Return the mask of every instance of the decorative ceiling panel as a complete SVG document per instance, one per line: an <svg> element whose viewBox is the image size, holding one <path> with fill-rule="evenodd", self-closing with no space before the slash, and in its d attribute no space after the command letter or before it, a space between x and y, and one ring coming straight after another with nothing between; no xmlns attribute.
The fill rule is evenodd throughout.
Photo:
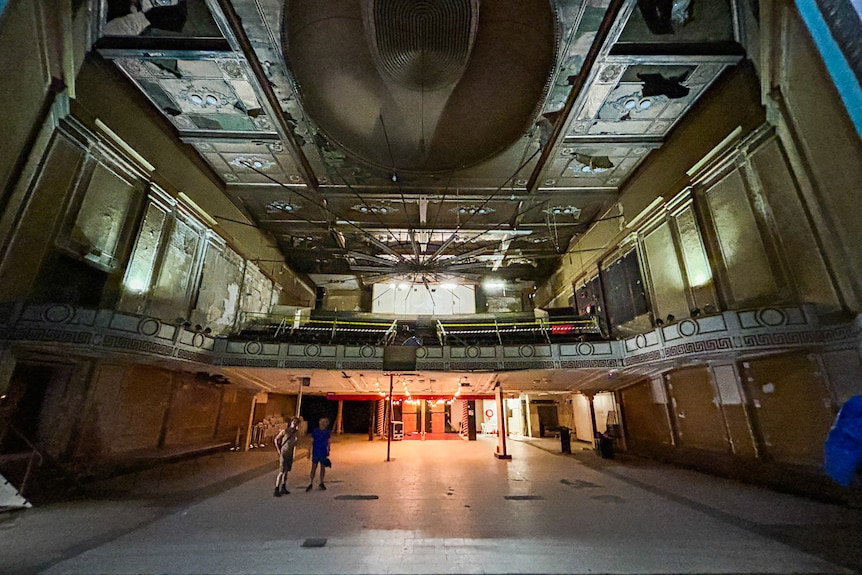
<svg viewBox="0 0 862 575"><path fill-rule="evenodd" d="M603 143L593 142L580 142L576 139L570 139L558 152L547 171L556 178L559 186L610 188L618 187L657 144L634 143L630 144L614 142Z"/></svg>
<svg viewBox="0 0 862 575"><path fill-rule="evenodd" d="M578 0L560 0L554 3L558 26L559 42L556 68L550 79L550 88L542 109L543 114L558 113L564 106L568 97L574 77L581 73L586 54L594 40L609 4L609 0L582 1Z"/></svg>
<svg viewBox="0 0 862 575"><path fill-rule="evenodd" d="M636 63L616 63L606 66L596 77L581 105L574 114L566 135L568 143L587 136L613 140L622 137L638 137L644 142L655 142L664 139L675 124L725 68L727 64L711 62L698 64L689 59L690 63L655 63L657 59L650 59L650 63L643 63L640 57ZM613 83L606 82L610 77L614 79Z"/></svg>
<svg viewBox="0 0 862 575"><path fill-rule="evenodd" d="M223 141L210 139L202 141L198 138L191 138L186 141L191 144L222 178L227 184L255 184L274 185L272 181L289 184L300 184L303 180L292 156L281 140L265 141L229 140Z"/></svg>
<svg viewBox="0 0 862 575"><path fill-rule="evenodd" d="M171 122L184 137L203 133L224 137L237 133L245 133L275 136L274 124L266 115L242 61L235 58L214 57L210 59L192 60L153 58L123 58L115 60L118 66Z"/></svg>
<svg viewBox="0 0 862 575"><path fill-rule="evenodd" d="M527 282L546 280L574 239L598 218L605 217L625 182L652 151L659 148L700 98L741 55L734 26L734 4L729 0L677 0L656 3L633 0L539 0L482 3L470 0L187 0L188 12L180 28L160 30L153 23L137 32L116 22L98 45L224 182L226 193L259 227L277 240L288 265L318 282L350 280L356 285L389 280L396 271L418 281L450 273L472 282L491 272ZM106 0L114 20L125 5L118 0Z"/></svg>
<svg viewBox="0 0 862 575"><path fill-rule="evenodd" d="M645 1L637 2L637 10L632 5L631 14L616 42L634 45L650 43L673 44L713 44L733 41L735 37L731 2L727 0L675 0L671 1Z"/></svg>

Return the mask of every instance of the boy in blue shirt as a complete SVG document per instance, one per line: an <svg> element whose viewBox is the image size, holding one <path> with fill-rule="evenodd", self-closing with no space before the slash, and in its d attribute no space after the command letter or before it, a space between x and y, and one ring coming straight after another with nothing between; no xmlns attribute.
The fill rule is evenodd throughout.
<svg viewBox="0 0 862 575"><path fill-rule="evenodd" d="M310 482L305 491L310 491L313 487L314 479L319 464L320 470L320 480L319 487L322 491L326 489L324 482L325 472L326 467L332 466L329 460L330 442L331 432L328 428L329 423L329 419L324 417L319 420L319 427L312 431L312 445L311 454L312 462L310 474Z"/></svg>

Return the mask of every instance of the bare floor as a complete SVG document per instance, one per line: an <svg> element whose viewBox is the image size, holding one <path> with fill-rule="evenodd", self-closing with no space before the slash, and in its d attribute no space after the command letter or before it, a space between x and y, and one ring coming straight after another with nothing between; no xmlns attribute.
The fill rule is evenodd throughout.
<svg viewBox="0 0 862 575"><path fill-rule="evenodd" d="M289 477L290 496L272 497L277 458L273 448L228 454L202 462L170 466L92 486L87 498L0 515L0 574L185 574L579 573L859 573L862 566L862 512L666 466L635 460L601 460L589 450L560 455L559 440L509 440L510 462L494 458L495 439L483 436L476 441L405 441L391 443L387 462L387 442L359 436L340 436L334 441L325 490L307 491L309 460L298 459Z"/></svg>

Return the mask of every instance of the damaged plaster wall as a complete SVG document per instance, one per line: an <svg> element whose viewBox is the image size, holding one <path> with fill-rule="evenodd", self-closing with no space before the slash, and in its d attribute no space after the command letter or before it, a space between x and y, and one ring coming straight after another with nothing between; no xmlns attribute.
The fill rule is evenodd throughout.
<svg viewBox="0 0 862 575"><path fill-rule="evenodd" d="M153 287L151 303L149 308L150 314L163 318L184 317L188 311L190 286L195 279L201 239L200 231L177 217L171 232L168 245Z"/></svg>
<svg viewBox="0 0 862 575"><path fill-rule="evenodd" d="M240 305L239 310L240 316L251 314L265 314L269 313L273 299L274 286L272 281L264 275L262 271L256 266L250 263L247 263L243 280L242 289L240 296Z"/></svg>
<svg viewBox="0 0 862 575"><path fill-rule="evenodd" d="M199 324L212 329L215 334L225 333L233 327L240 301L240 290L243 283L244 263L243 258L230 248L210 243L206 249L196 307L192 312L190 320L193 324Z"/></svg>

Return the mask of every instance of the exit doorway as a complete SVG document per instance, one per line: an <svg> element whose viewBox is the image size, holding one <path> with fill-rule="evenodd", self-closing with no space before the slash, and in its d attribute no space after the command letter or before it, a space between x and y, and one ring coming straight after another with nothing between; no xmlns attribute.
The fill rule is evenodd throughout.
<svg viewBox="0 0 862 575"><path fill-rule="evenodd" d="M403 400L401 407L401 419L404 425L404 439L445 439L458 437L458 432L460 428L452 425L452 403L444 400L434 400L423 399L419 400Z"/></svg>

